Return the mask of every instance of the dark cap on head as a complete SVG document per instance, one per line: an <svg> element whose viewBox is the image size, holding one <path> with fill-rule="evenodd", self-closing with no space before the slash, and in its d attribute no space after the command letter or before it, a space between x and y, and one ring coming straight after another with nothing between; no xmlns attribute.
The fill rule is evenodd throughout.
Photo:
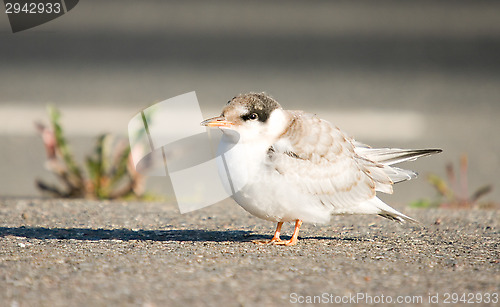
<svg viewBox="0 0 500 307"><path fill-rule="evenodd" d="M263 93L253 93L241 94L233 98L229 103L230 105L235 104L239 104L247 108L248 112L242 115L241 118L244 120L248 120L257 115L257 119L262 122L266 122L270 115L273 110L281 108L280 104L270 96L262 92Z"/></svg>

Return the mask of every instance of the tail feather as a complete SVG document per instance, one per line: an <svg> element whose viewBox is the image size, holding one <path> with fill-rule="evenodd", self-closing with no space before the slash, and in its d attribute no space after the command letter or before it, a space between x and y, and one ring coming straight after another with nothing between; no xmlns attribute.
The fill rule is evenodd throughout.
<svg viewBox="0 0 500 307"><path fill-rule="evenodd" d="M394 209L388 205L383 202L383 201L376 197L372 200L372 204L376 206L380 211L378 215L391 220L401 223L405 222L409 222L418 224L420 223L416 220Z"/></svg>
<svg viewBox="0 0 500 307"><path fill-rule="evenodd" d="M389 166L395 164L407 161L413 161L418 158L442 152L442 149L420 149L416 150L412 149L386 148L377 148L357 147L356 150L357 153L368 159L381 164Z"/></svg>
<svg viewBox="0 0 500 307"><path fill-rule="evenodd" d="M355 141L354 144L356 153L363 158L372 161L381 165L384 173L391 179L392 183L397 183L403 181L409 180L416 177L417 173L410 170L406 170L391 166L391 165L407 161L412 161L418 158L442 152L442 149L419 149L379 148L372 148L364 144ZM385 218L401 223L405 222L420 223L414 219L405 215L386 204L377 197L375 197L365 202L364 202L359 206L364 213L368 213L377 214Z"/></svg>
<svg viewBox="0 0 500 307"><path fill-rule="evenodd" d="M383 168L383 169L387 176L391 179L394 184L397 183L416 178L419 175L416 172L395 167L390 167L388 166Z"/></svg>
<svg viewBox="0 0 500 307"><path fill-rule="evenodd" d="M380 213L379 216L386 218L399 223L409 222L417 224L419 224L420 223L416 220L403 214L399 215L395 215L386 213Z"/></svg>
<svg viewBox="0 0 500 307"><path fill-rule="evenodd" d="M441 152L441 149L420 149L422 150L391 148L370 148L365 146L356 147L356 153L366 159L382 165L382 169L386 176L388 176L393 183L397 183L415 178L419 175L416 172L391 166L391 165L407 161L413 161L420 157L423 157Z"/></svg>

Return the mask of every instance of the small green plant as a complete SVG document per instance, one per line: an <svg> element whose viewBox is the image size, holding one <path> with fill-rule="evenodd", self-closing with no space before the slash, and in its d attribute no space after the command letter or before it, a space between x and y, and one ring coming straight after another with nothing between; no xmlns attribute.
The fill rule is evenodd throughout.
<svg viewBox="0 0 500 307"><path fill-rule="evenodd" d="M492 186L488 185L481 187L471 194L469 194L468 171L468 159L465 154L460 157L459 174L457 179L454 167L452 163L447 164L446 168L447 180L444 179L434 174L430 174L427 179L430 184L435 188L438 193L438 198L434 201L424 199L416 201L411 204L412 207L428 208L429 207L452 208L465 208L488 207L494 207L494 203L485 203L479 202L480 198L492 191Z"/></svg>
<svg viewBox="0 0 500 307"><path fill-rule="evenodd" d="M95 148L93 153L87 157L83 167L77 163L64 135L63 129L60 123L61 113L55 108L49 106L50 128L39 122L35 123L37 129L43 141L47 157L46 168L55 174L62 183L63 187L45 183L44 181L36 180L36 185L41 191L56 197L71 198L79 198L110 199L134 197L139 198L144 197L144 191L145 177L136 172L131 160L130 148L126 140L121 140L109 134L100 135L97 139Z"/></svg>

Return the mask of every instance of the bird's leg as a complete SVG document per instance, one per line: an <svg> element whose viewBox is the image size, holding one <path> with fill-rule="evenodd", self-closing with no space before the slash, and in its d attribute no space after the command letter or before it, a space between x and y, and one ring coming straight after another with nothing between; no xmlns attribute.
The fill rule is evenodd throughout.
<svg viewBox="0 0 500 307"><path fill-rule="evenodd" d="M281 241L280 236L281 230L283 223L284 222L278 222L275 233L273 237L270 241L270 243L277 242Z"/></svg>
<svg viewBox="0 0 500 307"><path fill-rule="evenodd" d="M273 244L279 244L281 245L292 246L297 244L299 231L302 224L302 220L296 220L295 227L293 234L290 240L288 241L283 241L281 240Z"/></svg>
<svg viewBox="0 0 500 307"><path fill-rule="evenodd" d="M282 240L280 238L281 226L282 228L283 222L278 222L276 230L272 239L270 240L257 240L251 241L258 244L274 244L277 242L282 242Z"/></svg>

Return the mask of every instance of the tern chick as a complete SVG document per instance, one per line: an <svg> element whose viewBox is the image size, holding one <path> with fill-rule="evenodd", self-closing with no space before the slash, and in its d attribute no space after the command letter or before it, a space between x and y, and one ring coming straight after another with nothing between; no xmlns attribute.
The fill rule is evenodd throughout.
<svg viewBox="0 0 500 307"><path fill-rule="evenodd" d="M277 226L273 239L259 243L283 244L288 246L297 244L299 230L302 222L319 223L327 223L332 215L361 214L375 214L399 222L416 221L392 208L383 202L376 196L376 192L393 193L393 184L415 178L417 174L412 171L393 167L394 164L441 152L441 149L422 149L372 148L353 139L327 121L321 119L315 115L301 111L284 110L276 100L264 93L249 93L240 95L230 100L223 110L220 116L205 120L200 124L210 127L218 127L224 132L219 147L219 152L225 152L225 165L220 167L219 172L230 174L230 181L240 183L240 188L232 196L236 202L248 212L262 219L277 222ZM290 240L280 240L281 228L284 222L295 222L294 232ZM230 150L236 143L240 146L241 150Z"/></svg>

